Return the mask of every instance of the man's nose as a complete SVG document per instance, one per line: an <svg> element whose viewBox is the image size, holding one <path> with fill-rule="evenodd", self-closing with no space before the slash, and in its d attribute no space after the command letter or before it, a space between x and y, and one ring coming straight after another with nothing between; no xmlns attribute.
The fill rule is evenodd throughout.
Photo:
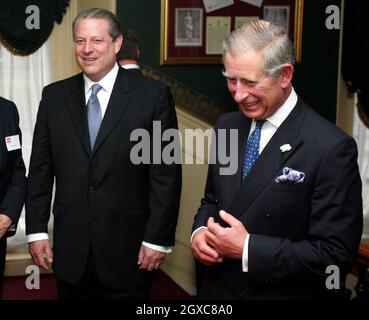
<svg viewBox="0 0 369 320"><path fill-rule="evenodd" d="M242 102L242 101L248 97L249 93L247 89L244 85L239 82L236 83L235 89L234 100L238 103Z"/></svg>
<svg viewBox="0 0 369 320"><path fill-rule="evenodd" d="M89 53L93 50L91 42L87 41L86 41L83 48L83 52L85 53Z"/></svg>

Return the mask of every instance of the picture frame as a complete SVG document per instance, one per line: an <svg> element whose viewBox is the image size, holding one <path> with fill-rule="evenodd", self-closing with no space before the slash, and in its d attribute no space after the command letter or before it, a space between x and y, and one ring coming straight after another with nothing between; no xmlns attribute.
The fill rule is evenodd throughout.
<svg viewBox="0 0 369 320"><path fill-rule="evenodd" d="M289 35L290 7L288 6L278 6L272 5L270 6L264 6L263 11L263 19L265 20L274 22L279 24L283 26L287 33Z"/></svg>
<svg viewBox="0 0 369 320"><path fill-rule="evenodd" d="M202 33L203 22L203 8L175 8L175 46L178 47L182 46L187 47L195 47L202 46L202 39L203 31Z"/></svg>
<svg viewBox="0 0 369 320"><path fill-rule="evenodd" d="M222 55L219 51L209 50L208 41L221 41L212 37L206 33L210 30L208 25L209 17L218 17L223 20L226 17L230 17L231 23L231 32L242 21L247 21L248 18L256 18L265 19L277 22L281 20L295 46L296 63L301 63L302 57L302 42L303 8L304 0L264 0L262 6L258 7L241 1L234 1L234 4L207 13L203 0L161 0L161 20L160 43L160 65L171 65L222 64ZM212 34L216 34L212 28ZM213 44L212 48L217 47Z"/></svg>

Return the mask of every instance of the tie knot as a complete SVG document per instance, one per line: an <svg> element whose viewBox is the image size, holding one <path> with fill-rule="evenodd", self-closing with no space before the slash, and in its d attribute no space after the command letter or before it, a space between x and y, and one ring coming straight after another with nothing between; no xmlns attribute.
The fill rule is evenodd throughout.
<svg viewBox="0 0 369 320"><path fill-rule="evenodd" d="M256 127L257 129L261 129L266 120L257 120L256 123Z"/></svg>
<svg viewBox="0 0 369 320"><path fill-rule="evenodd" d="M95 95L102 89L102 86L101 85L97 83L97 84L92 85L91 89L92 91L92 93L90 94Z"/></svg>

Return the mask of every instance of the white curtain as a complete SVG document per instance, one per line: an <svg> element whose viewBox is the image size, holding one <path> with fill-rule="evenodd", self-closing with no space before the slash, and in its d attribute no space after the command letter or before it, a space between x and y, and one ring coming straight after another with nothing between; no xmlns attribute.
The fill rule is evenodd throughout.
<svg viewBox="0 0 369 320"><path fill-rule="evenodd" d="M359 117L358 113L357 108L354 108L353 129L353 136L357 142L358 148L358 162L363 185L363 195L364 217L364 228L363 239L369 239L369 130L363 123ZM357 102L355 98L355 106Z"/></svg>
<svg viewBox="0 0 369 320"><path fill-rule="evenodd" d="M12 101L17 105L20 118L20 127L22 132L23 142L22 147L23 157L28 173L28 168L31 150L33 132L39 103L41 96L42 88L51 82L52 71L50 50L48 41L36 52L27 56L16 56L10 53L7 49L0 45L0 96ZM15 236L8 239L8 251L28 252L28 246L26 245L25 228L24 209L22 215L19 221L17 232Z"/></svg>

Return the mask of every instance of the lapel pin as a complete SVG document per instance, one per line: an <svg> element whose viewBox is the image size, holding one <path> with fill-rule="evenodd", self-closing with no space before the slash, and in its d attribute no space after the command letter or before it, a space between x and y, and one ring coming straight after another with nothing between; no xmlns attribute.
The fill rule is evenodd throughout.
<svg viewBox="0 0 369 320"><path fill-rule="evenodd" d="M280 147L281 152L283 152L290 151L292 148L290 144L285 144L281 146Z"/></svg>

